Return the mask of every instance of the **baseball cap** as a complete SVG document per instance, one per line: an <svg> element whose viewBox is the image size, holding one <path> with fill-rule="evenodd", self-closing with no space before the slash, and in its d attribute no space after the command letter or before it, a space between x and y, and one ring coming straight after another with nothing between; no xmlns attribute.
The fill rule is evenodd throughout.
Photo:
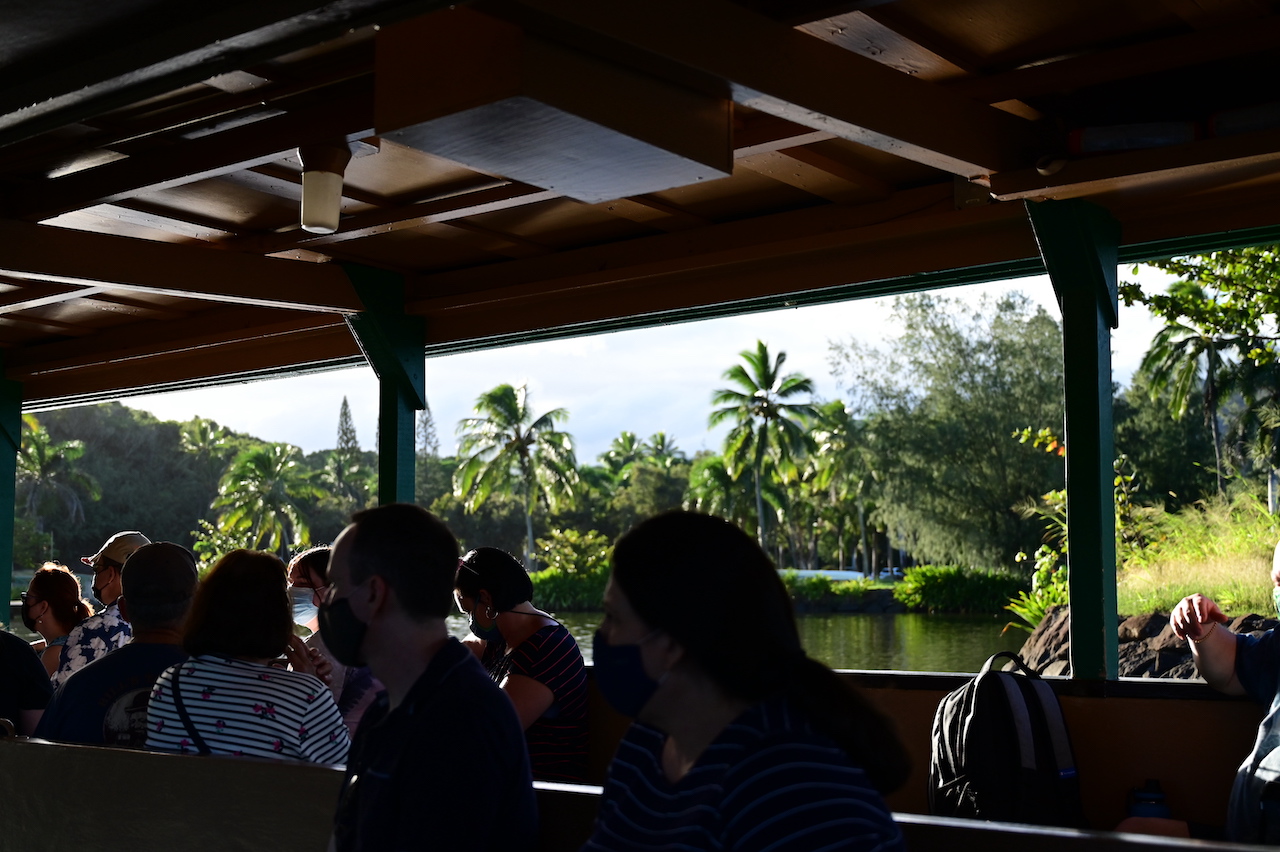
<svg viewBox="0 0 1280 852"><path fill-rule="evenodd" d="M123 531L112 535L97 553L89 557L82 557L81 562L96 569L99 562L104 557L118 563L123 564L138 549L144 545L150 544L150 540L144 535L137 531Z"/></svg>

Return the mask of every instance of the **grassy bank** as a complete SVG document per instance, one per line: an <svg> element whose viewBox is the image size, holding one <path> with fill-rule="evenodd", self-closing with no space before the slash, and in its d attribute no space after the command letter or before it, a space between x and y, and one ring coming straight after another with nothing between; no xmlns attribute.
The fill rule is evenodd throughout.
<svg viewBox="0 0 1280 852"><path fill-rule="evenodd" d="M1212 500L1190 507L1177 514L1157 515L1144 532L1148 542L1128 554L1118 576L1118 610L1127 615L1169 610L1187 595L1199 592L1217 601L1230 616L1273 612L1271 572L1273 554L1280 531L1278 519L1267 514L1265 503L1251 495L1240 495L1230 500Z"/></svg>

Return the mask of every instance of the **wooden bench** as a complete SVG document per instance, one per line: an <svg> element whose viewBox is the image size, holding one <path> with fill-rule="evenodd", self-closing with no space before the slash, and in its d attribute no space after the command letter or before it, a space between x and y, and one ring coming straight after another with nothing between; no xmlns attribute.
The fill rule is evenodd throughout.
<svg viewBox="0 0 1280 852"><path fill-rule="evenodd" d="M323 852L327 846L331 818L343 773L336 769L306 764L249 759L186 756L58 744L19 738L0 740L0 802L4 802L3 848L35 852L83 848L101 852L214 852ZM914 850L979 848L991 852L1025 852L1029 847L1045 852L1152 852L1158 850L1241 850L1252 848L1234 844L952 819L897 812L908 846ZM575 852L588 837L596 813L600 787L537 783L541 825L536 852Z"/></svg>

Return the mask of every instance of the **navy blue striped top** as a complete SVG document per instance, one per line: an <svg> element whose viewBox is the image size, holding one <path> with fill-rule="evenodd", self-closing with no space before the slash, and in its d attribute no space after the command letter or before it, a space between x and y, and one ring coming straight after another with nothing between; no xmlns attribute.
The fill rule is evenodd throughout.
<svg viewBox="0 0 1280 852"><path fill-rule="evenodd" d="M736 852L812 852L831 850L901 852L905 846L888 810L866 776L833 741L812 731L780 698L753 707L723 731L684 778L671 785L660 768L665 733L636 722L622 740L606 781L599 817L584 852L651 852L655 850L732 850Z"/></svg>
<svg viewBox="0 0 1280 852"><path fill-rule="evenodd" d="M587 679L582 656L575 639L563 625L556 623L541 628L503 656L504 646L495 650L493 642L486 646L485 663L495 681L501 684L508 675L526 676L540 682L552 692L554 699L550 708L525 730L534 780L585 783L588 743L587 716Z"/></svg>

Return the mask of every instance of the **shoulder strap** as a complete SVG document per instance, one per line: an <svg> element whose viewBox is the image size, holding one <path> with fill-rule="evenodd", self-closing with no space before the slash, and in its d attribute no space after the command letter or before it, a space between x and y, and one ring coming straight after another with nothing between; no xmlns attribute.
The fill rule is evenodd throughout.
<svg viewBox="0 0 1280 852"><path fill-rule="evenodd" d="M184 663L180 663L173 671L171 679L171 687L175 708L187 732L191 737L201 755L211 755L211 750L196 728L186 710L180 691L179 674Z"/></svg>

